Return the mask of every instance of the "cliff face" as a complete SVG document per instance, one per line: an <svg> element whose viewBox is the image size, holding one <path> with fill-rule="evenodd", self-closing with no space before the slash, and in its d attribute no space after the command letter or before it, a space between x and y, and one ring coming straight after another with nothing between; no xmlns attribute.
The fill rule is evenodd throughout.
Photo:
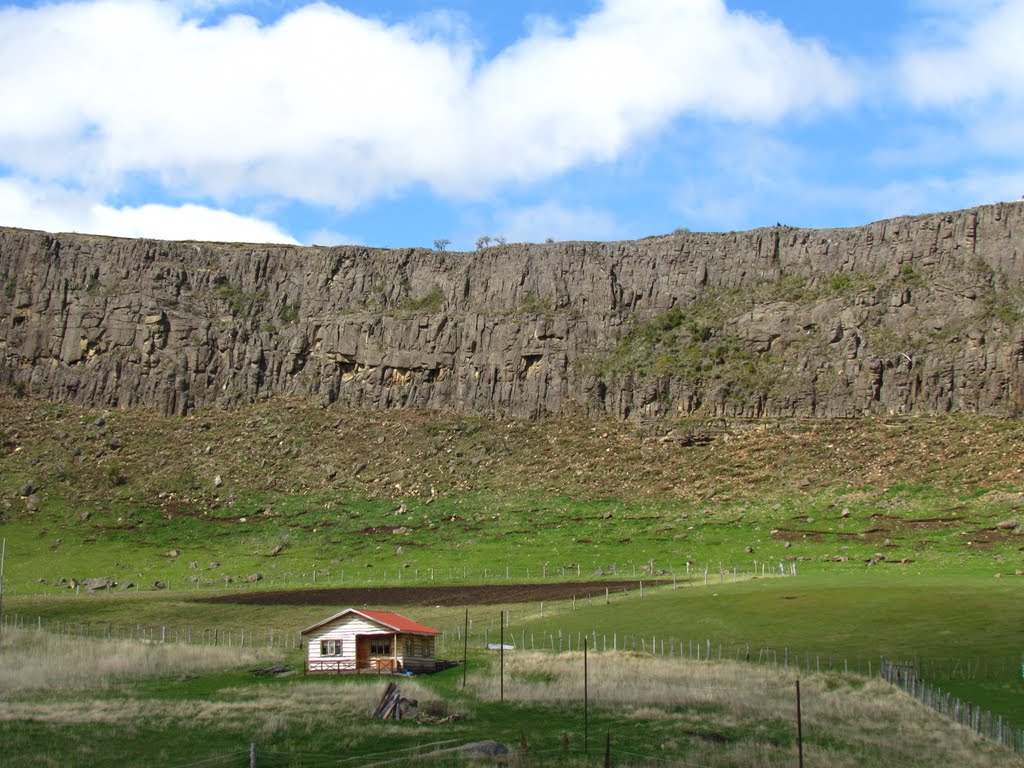
<svg viewBox="0 0 1024 768"><path fill-rule="evenodd" d="M0 229L0 382L35 395L96 405L147 405L171 414L283 395L376 408L425 407L529 417L575 410L624 417L686 413L728 416L850 416L869 413L1018 412L1024 404L1024 205L1004 204L960 212L890 220L852 229L808 230L779 227L729 234L684 233L632 242L496 246L473 253L150 241Z"/></svg>

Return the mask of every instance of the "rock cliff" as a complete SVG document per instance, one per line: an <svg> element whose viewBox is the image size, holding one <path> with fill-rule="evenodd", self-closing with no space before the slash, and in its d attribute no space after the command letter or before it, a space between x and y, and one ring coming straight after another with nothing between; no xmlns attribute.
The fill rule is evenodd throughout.
<svg viewBox="0 0 1024 768"><path fill-rule="evenodd" d="M900 218L849 229L809 230L779 226L732 234L679 233L630 242L499 245L471 253L353 247L310 247L134 240L0 228L0 382L20 393L96 405L149 406L171 414L285 395L370 408L447 408L500 416L534 417L571 411L627 417L670 415L843 417L874 413L1019 412L1024 404L1024 204L1002 204L953 213Z"/></svg>

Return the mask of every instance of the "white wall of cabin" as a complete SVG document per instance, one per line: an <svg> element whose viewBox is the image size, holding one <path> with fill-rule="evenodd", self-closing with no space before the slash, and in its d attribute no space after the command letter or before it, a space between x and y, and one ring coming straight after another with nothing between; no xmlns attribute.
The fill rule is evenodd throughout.
<svg viewBox="0 0 1024 768"><path fill-rule="evenodd" d="M307 646L307 660L312 662L341 660L356 663L356 636L369 636L373 635L393 638L396 633L375 623L371 622L356 614L349 614L319 628L306 636ZM398 633L397 649L393 641L392 652L386 658L397 658L406 669L424 671L433 670L435 666L435 636L413 635ZM321 640L340 639L342 643L342 656L321 656ZM415 649L412 655L405 655L405 639L411 636L415 641Z"/></svg>

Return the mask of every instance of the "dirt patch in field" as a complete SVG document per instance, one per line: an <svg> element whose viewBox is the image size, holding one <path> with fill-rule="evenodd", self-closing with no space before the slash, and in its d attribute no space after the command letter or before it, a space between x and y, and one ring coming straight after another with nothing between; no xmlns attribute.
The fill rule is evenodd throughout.
<svg viewBox="0 0 1024 768"><path fill-rule="evenodd" d="M639 589L640 581L601 581L566 583L417 587L380 587L316 589L281 591L262 591L203 598L197 598L192 602L258 605L308 605L397 606L401 605L456 606L502 604L603 596L607 588L612 594ZM667 582L646 580L645 586L656 586Z"/></svg>
<svg viewBox="0 0 1024 768"><path fill-rule="evenodd" d="M771 535L774 541L794 541L798 539L816 542L824 542L831 536L842 538L859 538L867 541L880 540L890 532L886 529L872 529L865 532L853 532L805 529L774 529Z"/></svg>
<svg viewBox="0 0 1024 768"><path fill-rule="evenodd" d="M909 530L916 531L939 530L957 527L968 522L967 518L960 516L907 519L895 516L880 514L873 514L870 519L891 525L894 530Z"/></svg>

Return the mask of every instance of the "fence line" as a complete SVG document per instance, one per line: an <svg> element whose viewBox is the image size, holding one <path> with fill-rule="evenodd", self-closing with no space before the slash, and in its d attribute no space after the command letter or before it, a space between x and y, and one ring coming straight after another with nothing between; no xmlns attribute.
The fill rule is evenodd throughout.
<svg viewBox="0 0 1024 768"><path fill-rule="evenodd" d="M559 583L582 579L641 579L680 582L698 585L724 584L748 579L797 575L797 559L788 560L752 560L742 564L706 563L701 566L691 563L656 568L653 560L639 566L635 563L617 564L583 568L581 564L554 566L543 562L527 565L520 563L475 568L447 566L443 568L398 566L356 568L317 569L306 572L267 573L256 571L246 574L223 573L200 575L197 563L197 574L180 578L163 577L146 584L136 584L127 578L119 582L113 577L108 577L118 585L90 591L84 578L64 578L55 583L24 585L20 590L8 582L5 586L5 596L93 593L129 589L136 591L154 591L247 590L400 586L434 586L509 583Z"/></svg>
<svg viewBox="0 0 1024 768"><path fill-rule="evenodd" d="M964 727L968 728L980 735L1012 750L1017 754L1024 754L1024 730L1005 722L1004 718L969 702L964 702L950 693L920 679L916 663L896 663L882 657L881 663L881 676L885 679L925 705Z"/></svg>
<svg viewBox="0 0 1024 768"><path fill-rule="evenodd" d="M122 624L104 621L69 621L61 619L47 619L40 616L30 617L16 613L6 613L0 619L5 629L37 630L68 637L117 641L130 641L157 644L178 644L220 646L245 648L290 649L302 648L301 633L293 629L285 630L270 628L251 629L243 627L196 627L189 625Z"/></svg>
<svg viewBox="0 0 1024 768"><path fill-rule="evenodd" d="M700 661L740 661L772 665L800 672L830 672L874 675L880 672L880 656L848 656L834 653L803 650L798 651L787 646L752 643L723 643L704 638L681 638L677 636L626 632L603 632L596 630L534 629L514 628L509 620L505 636L524 650L542 650L559 652L580 651L585 637L592 651L624 651ZM927 670L935 674L939 669L948 671L945 679L966 681L1003 679L1016 676L1022 664L1014 657L980 657L915 657L914 663L920 676ZM471 645L496 637L497 629L492 620L479 629L472 629L469 635ZM450 635L461 643L461 630L457 627Z"/></svg>

